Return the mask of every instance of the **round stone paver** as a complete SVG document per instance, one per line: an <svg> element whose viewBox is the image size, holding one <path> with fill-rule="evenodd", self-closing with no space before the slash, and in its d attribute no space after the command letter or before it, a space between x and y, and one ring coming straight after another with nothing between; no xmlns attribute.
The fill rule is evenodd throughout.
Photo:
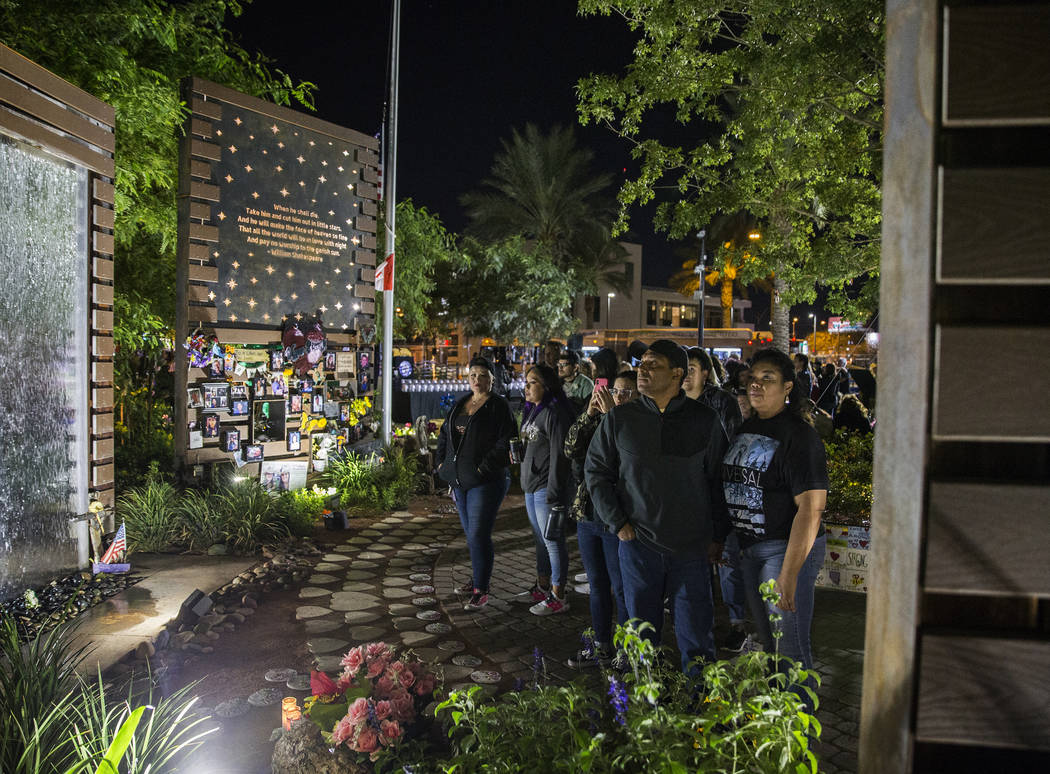
<svg viewBox="0 0 1050 774"><path fill-rule="evenodd" d="M388 610L392 616L411 616L416 614L417 608L413 605L401 603L389 603Z"/></svg>
<svg viewBox="0 0 1050 774"><path fill-rule="evenodd" d="M400 634L401 639L405 646L410 647L429 644L437 639L436 635L417 631L405 631Z"/></svg>
<svg viewBox="0 0 1050 774"><path fill-rule="evenodd" d="M385 598L392 599L404 599L413 597L413 591L406 589L394 587L384 587L382 593ZM415 604L414 599L412 604Z"/></svg>
<svg viewBox="0 0 1050 774"><path fill-rule="evenodd" d="M375 586L374 582L360 581L352 581L354 582L345 583L342 587L342 591L346 592L363 591L367 592L373 590Z"/></svg>
<svg viewBox="0 0 1050 774"><path fill-rule="evenodd" d="M298 691L309 691L311 688L310 674L297 674L287 680L286 687L291 690Z"/></svg>
<svg viewBox="0 0 1050 774"><path fill-rule="evenodd" d="M474 670L470 667L452 666L447 665L442 668L444 680L447 682L459 680L469 677Z"/></svg>
<svg viewBox="0 0 1050 774"><path fill-rule="evenodd" d="M425 630L432 634L446 634L452 631L452 627L450 625L443 622L433 622L425 625Z"/></svg>
<svg viewBox="0 0 1050 774"><path fill-rule="evenodd" d="M348 611L344 616L344 620L351 625L358 624L363 624L370 623L384 617L383 613L371 610Z"/></svg>
<svg viewBox="0 0 1050 774"><path fill-rule="evenodd" d="M268 687L259 690L253 693L247 698L247 702L253 706L260 707L270 706L277 703L282 699L283 690L273 687Z"/></svg>
<svg viewBox="0 0 1050 774"><path fill-rule="evenodd" d="M368 538L359 535L350 538L344 542L353 545L364 545L369 544L373 541Z"/></svg>
<svg viewBox="0 0 1050 774"><path fill-rule="evenodd" d="M354 569L374 569L380 566L378 563L372 561L362 560L358 559L353 562L352 567Z"/></svg>
<svg viewBox="0 0 1050 774"><path fill-rule="evenodd" d="M334 651L348 649L349 642L343 639L328 637L319 637L308 641L307 645L311 652L317 655L330 653Z"/></svg>
<svg viewBox="0 0 1050 774"><path fill-rule="evenodd" d="M339 571L345 569L341 564L323 561L315 565L315 569L322 572Z"/></svg>
<svg viewBox="0 0 1050 774"><path fill-rule="evenodd" d="M296 608L296 619L303 620L322 617L331 613L333 609L318 606L309 605Z"/></svg>
<svg viewBox="0 0 1050 774"><path fill-rule="evenodd" d="M483 670L478 670L471 673L470 676L473 681L480 684L495 684L499 682L501 678L501 674L497 671Z"/></svg>
<svg viewBox="0 0 1050 774"><path fill-rule="evenodd" d="M405 557L396 557L391 559L388 564L391 567L414 569L413 566L414 559Z"/></svg>
<svg viewBox="0 0 1050 774"><path fill-rule="evenodd" d="M267 671L264 676L264 679L269 682L285 682L294 676L298 674L297 670L288 668L280 668L278 669L272 669Z"/></svg>
<svg viewBox="0 0 1050 774"><path fill-rule="evenodd" d="M388 576L383 579L383 585L394 586L407 586L411 585L411 581L405 578L394 576Z"/></svg>
<svg viewBox="0 0 1050 774"><path fill-rule="evenodd" d="M409 551L421 551L424 549L428 548L428 546L417 542L413 542L409 543L406 543L403 547L404 550Z"/></svg>
<svg viewBox="0 0 1050 774"><path fill-rule="evenodd" d="M330 603L331 610L339 611L343 612L348 611L363 610L375 607L381 604L381 600L374 595L362 592L337 592L332 595Z"/></svg>
<svg viewBox="0 0 1050 774"><path fill-rule="evenodd" d="M325 573L315 572L308 577L308 581L315 584L327 584L335 582L340 579L338 577Z"/></svg>
<svg viewBox="0 0 1050 774"><path fill-rule="evenodd" d="M341 663L343 655L326 655L322 656L315 656L314 661L318 670L324 672L337 673L342 671L343 667Z"/></svg>
<svg viewBox="0 0 1050 774"><path fill-rule="evenodd" d="M420 630L424 628L426 623L414 617L401 616L393 618L391 622L396 630L401 631L416 630Z"/></svg>
<svg viewBox="0 0 1050 774"><path fill-rule="evenodd" d="M432 578L431 574L427 573L416 573L409 576L409 580L415 582L430 582Z"/></svg>
<svg viewBox="0 0 1050 774"><path fill-rule="evenodd" d="M351 561L351 557L344 554L336 553L328 553L322 556L322 561L326 562L341 563Z"/></svg>
<svg viewBox="0 0 1050 774"><path fill-rule="evenodd" d="M438 600L436 598L428 596L421 597L412 598L412 604L418 607L429 607L437 604Z"/></svg>
<svg viewBox="0 0 1050 774"><path fill-rule="evenodd" d="M371 551L363 551L359 556L359 558L364 559L381 559L385 557L382 554Z"/></svg>
<svg viewBox="0 0 1050 774"><path fill-rule="evenodd" d="M415 614L420 620L432 622L440 620L441 616L440 612L436 610L423 610Z"/></svg>
<svg viewBox="0 0 1050 774"><path fill-rule="evenodd" d="M375 641L383 638L386 634L388 630L382 627L374 626L358 626L351 629L351 637L357 642Z"/></svg>
<svg viewBox="0 0 1050 774"><path fill-rule="evenodd" d="M319 634L324 633L338 629L345 624L335 620L322 620L316 619L305 622L304 626L308 634Z"/></svg>
<svg viewBox="0 0 1050 774"><path fill-rule="evenodd" d="M441 553L442 548L430 547L431 548L426 548L421 551L422 554L430 556L435 556Z"/></svg>
<svg viewBox="0 0 1050 774"><path fill-rule="evenodd" d="M318 587L303 587L300 591L298 596L303 599L326 596L332 593L332 590Z"/></svg>
<svg viewBox="0 0 1050 774"><path fill-rule="evenodd" d="M456 640L443 640L436 645L439 649L452 652L456 652L464 650L467 646L462 641Z"/></svg>
<svg viewBox="0 0 1050 774"><path fill-rule="evenodd" d="M425 595L433 594L435 590L434 586L428 585L418 585L410 587L413 593Z"/></svg>
<svg viewBox="0 0 1050 774"><path fill-rule="evenodd" d="M474 669L482 664L482 659L476 656L468 654L462 654L453 657L451 660L453 664L463 667L467 667Z"/></svg>
<svg viewBox="0 0 1050 774"><path fill-rule="evenodd" d="M429 573L432 569L432 565L420 564L415 564L411 566L412 570L416 572L424 572Z"/></svg>

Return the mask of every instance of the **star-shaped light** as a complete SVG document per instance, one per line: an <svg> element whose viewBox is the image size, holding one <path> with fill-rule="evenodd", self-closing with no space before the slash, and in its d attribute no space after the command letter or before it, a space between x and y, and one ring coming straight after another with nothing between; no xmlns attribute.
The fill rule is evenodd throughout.
<svg viewBox="0 0 1050 774"><path fill-rule="evenodd" d="M356 311L360 309L360 305L359 303L355 303L353 307L355 311Z"/></svg>
<svg viewBox="0 0 1050 774"><path fill-rule="evenodd" d="M282 187L279 192L281 193L282 197L286 197L290 194L289 193L286 188Z"/></svg>
<svg viewBox="0 0 1050 774"><path fill-rule="evenodd" d="M360 244L360 238L356 236L354 236L350 241L356 246Z"/></svg>
<svg viewBox="0 0 1050 774"><path fill-rule="evenodd" d="M245 171L249 173L251 173L253 170L254 169L250 166L252 165L245 165Z"/></svg>
<svg viewBox="0 0 1050 774"><path fill-rule="evenodd" d="M328 212L329 217L334 216L334 211L330 210Z"/></svg>
<svg viewBox="0 0 1050 774"><path fill-rule="evenodd" d="M305 182L303 181L299 181L299 186L301 187L305 187Z"/></svg>
<svg viewBox="0 0 1050 774"><path fill-rule="evenodd" d="M326 167L328 166L328 162L324 160L323 159L321 163L322 165L322 166Z"/></svg>
<svg viewBox="0 0 1050 774"><path fill-rule="evenodd" d="M271 275L273 274L275 270L273 266L272 265L268 265L265 269L267 273Z"/></svg>
<svg viewBox="0 0 1050 774"><path fill-rule="evenodd" d="M316 287L317 283L313 280L311 280L308 284L311 289L317 288Z"/></svg>
<svg viewBox="0 0 1050 774"><path fill-rule="evenodd" d="M323 305L319 307L319 309L322 313L326 313L328 310L326 306L324 305Z"/></svg>
<svg viewBox="0 0 1050 774"><path fill-rule="evenodd" d="M345 284L345 288L349 291L352 291L353 289L353 284L351 283L346 285Z"/></svg>
<svg viewBox="0 0 1050 774"><path fill-rule="evenodd" d="M337 310L341 310L343 305L341 304L342 303L337 301L336 305L335 303L335 307Z"/></svg>
<svg viewBox="0 0 1050 774"><path fill-rule="evenodd" d="M235 314L231 314L230 316L230 320L233 322L236 322L238 318Z"/></svg>
<svg viewBox="0 0 1050 774"><path fill-rule="evenodd" d="M231 153L235 153L238 151L237 150L236 146L231 144L228 149Z"/></svg>
<svg viewBox="0 0 1050 774"><path fill-rule="evenodd" d="M239 269L240 264L239 263L239 262L235 260L232 264L231 264L234 269Z"/></svg>
<svg viewBox="0 0 1050 774"><path fill-rule="evenodd" d="M254 308L257 304L257 303L254 298L250 298L248 301L249 308L254 310Z"/></svg>
<svg viewBox="0 0 1050 774"><path fill-rule="evenodd" d="M349 218L344 221L348 224L352 224L352 220L353 219Z"/></svg>
<svg viewBox="0 0 1050 774"><path fill-rule="evenodd" d="M222 136L223 133L221 129L217 129L219 130L216 130L216 135L218 136Z"/></svg>
<svg viewBox="0 0 1050 774"><path fill-rule="evenodd" d="M318 180L323 183L327 182L327 179L322 175L320 176L319 176Z"/></svg>
<svg viewBox="0 0 1050 774"><path fill-rule="evenodd" d="M293 292L291 295L291 298L293 301L298 299L298 295L297 294Z"/></svg>
<svg viewBox="0 0 1050 774"><path fill-rule="evenodd" d="M278 147L282 149L285 147L283 143L284 142L278 142Z"/></svg>
<svg viewBox="0 0 1050 774"><path fill-rule="evenodd" d="M232 291L237 285L237 284L235 280L231 278L226 284Z"/></svg>
<svg viewBox="0 0 1050 774"><path fill-rule="evenodd" d="M220 254L218 251L213 251L213 256L214 258L218 258Z"/></svg>
<svg viewBox="0 0 1050 774"><path fill-rule="evenodd" d="M301 164L305 162L305 158L300 155L295 159Z"/></svg>
<svg viewBox="0 0 1050 774"><path fill-rule="evenodd" d="M209 291L208 296L209 300L214 301L216 297L216 295L213 291Z"/></svg>
<svg viewBox="0 0 1050 774"><path fill-rule="evenodd" d="M275 295L272 300L273 300L274 304L280 304L282 300L279 295Z"/></svg>
<svg viewBox="0 0 1050 774"><path fill-rule="evenodd" d="M250 280L251 284L257 284L258 281L256 277L251 277Z"/></svg>
<svg viewBox="0 0 1050 774"><path fill-rule="evenodd" d="M294 272L290 270L286 272L286 276L289 278L293 278L294 276Z"/></svg>
<svg viewBox="0 0 1050 774"><path fill-rule="evenodd" d="M337 275L341 273L341 269L337 267L335 268L334 269L334 273L337 274Z"/></svg>
<svg viewBox="0 0 1050 774"><path fill-rule="evenodd" d="M234 178L230 175L228 173L225 177L226 182L229 183L233 182Z"/></svg>
<svg viewBox="0 0 1050 774"><path fill-rule="evenodd" d="M352 191L353 189L353 185L351 184L347 184L346 187L348 190Z"/></svg>
<svg viewBox="0 0 1050 774"><path fill-rule="evenodd" d="M270 129L274 135L278 134L280 130L276 124L275 124L270 127Z"/></svg>
<svg viewBox="0 0 1050 774"><path fill-rule="evenodd" d="M339 166L337 168L339 172L343 172L345 167Z"/></svg>
<svg viewBox="0 0 1050 774"><path fill-rule="evenodd" d="M310 140L309 143L310 146L314 146L317 144L312 140Z"/></svg>
<svg viewBox="0 0 1050 774"><path fill-rule="evenodd" d="M224 299L223 304L228 307L230 306L232 302L229 298L225 298L227 299Z"/></svg>
<svg viewBox="0 0 1050 774"><path fill-rule="evenodd" d="M297 312L295 316L296 321L300 321L303 319L303 315L301 313Z"/></svg>
<svg viewBox="0 0 1050 774"><path fill-rule="evenodd" d="M269 320L270 318L270 314L268 313L264 313L263 318L265 320Z"/></svg>
<svg viewBox="0 0 1050 774"><path fill-rule="evenodd" d="M242 120L238 117L235 117L234 122L235 124L239 126L242 124Z"/></svg>
<svg viewBox="0 0 1050 774"><path fill-rule="evenodd" d="M344 152L342 152L344 156L349 156L349 151L345 150L342 151Z"/></svg>
<svg viewBox="0 0 1050 774"><path fill-rule="evenodd" d="M343 323L341 327L344 330L348 329L348 325L345 323Z"/></svg>
<svg viewBox="0 0 1050 774"><path fill-rule="evenodd" d="M253 191L252 196L254 199L258 199L260 195L259 196L258 192L254 192Z"/></svg>
<svg viewBox="0 0 1050 774"><path fill-rule="evenodd" d="M282 172L283 170L283 166L281 165L277 165L274 169L278 172Z"/></svg>
<svg viewBox="0 0 1050 774"><path fill-rule="evenodd" d="M225 220L226 216L225 213L220 211L217 216L220 220L221 221Z"/></svg>

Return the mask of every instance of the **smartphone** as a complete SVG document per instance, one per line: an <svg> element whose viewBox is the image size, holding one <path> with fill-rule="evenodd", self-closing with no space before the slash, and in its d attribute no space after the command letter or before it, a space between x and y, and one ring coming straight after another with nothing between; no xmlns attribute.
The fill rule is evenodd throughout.
<svg viewBox="0 0 1050 774"><path fill-rule="evenodd" d="M608 389L609 383L607 378L597 378L594 383L595 389L604 388Z"/></svg>

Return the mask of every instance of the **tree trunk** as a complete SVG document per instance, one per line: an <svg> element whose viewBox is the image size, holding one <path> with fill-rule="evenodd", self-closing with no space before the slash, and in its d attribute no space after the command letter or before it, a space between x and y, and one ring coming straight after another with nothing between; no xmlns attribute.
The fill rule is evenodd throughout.
<svg viewBox="0 0 1050 774"><path fill-rule="evenodd" d="M771 327L773 335L773 347L789 353L790 345L790 307L781 302L783 292L787 290L787 282L778 274L773 277L773 286L771 316Z"/></svg>
<svg viewBox="0 0 1050 774"><path fill-rule="evenodd" d="M723 276L721 283L721 295L722 327L726 329L733 327L733 289L734 279Z"/></svg>

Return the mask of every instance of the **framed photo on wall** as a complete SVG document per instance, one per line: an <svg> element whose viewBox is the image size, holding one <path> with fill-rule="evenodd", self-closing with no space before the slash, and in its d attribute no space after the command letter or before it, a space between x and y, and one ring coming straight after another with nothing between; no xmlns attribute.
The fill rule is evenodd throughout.
<svg viewBox="0 0 1050 774"><path fill-rule="evenodd" d="M215 414L207 414L204 419L203 428L203 434L205 438L215 438L219 436L219 417Z"/></svg>
<svg viewBox="0 0 1050 774"><path fill-rule="evenodd" d="M237 416L247 416L249 412L250 402L246 399L233 400L230 414Z"/></svg>
<svg viewBox="0 0 1050 774"><path fill-rule="evenodd" d="M324 371L335 371L336 369L337 353L334 351L327 351L324 356Z"/></svg>
<svg viewBox="0 0 1050 774"><path fill-rule="evenodd" d="M302 395L298 393L289 395L288 401L288 414L301 414L303 406Z"/></svg>
<svg viewBox="0 0 1050 774"><path fill-rule="evenodd" d="M204 407L204 403L202 393L200 388L188 388L187 393L188 407L191 409L200 409Z"/></svg>
<svg viewBox="0 0 1050 774"><path fill-rule="evenodd" d="M289 430L287 433L287 450L290 452L296 452L301 450L301 430Z"/></svg>
<svg viewBox="0 0 1050 774"><path fill-rule="evenodd" d="M351 375L356 373L356 360L354 352L344 352L340 351L335 353L335 372L345 374Z"/></svg>
<svg viewBox="0 0 1050 774"><path fill-rule="evenodd" d="M263 446L260 444L249 444L242 447L243 456L244 462L258 462L263 460L264 456Z"/></svg>
<svg viewBox="0 0 1050 774"><path fill-rule="evenodd" d="M240 448L240 432L235 429L227 430L222 432L222 447L227 452L237 452Z"/></svg>
<svg viewBox="0 0 1050 774"><path fill-rule="evenodd" d="M312 394L312 413L317 414L323 413L325 404L324 395L322 391L317 391Z"/></svg>
<svg viewBox="0 0 1050 774"><path fill-rule="evenodd" d="M230 406L230 398L229 385L223 381L218 383L207 383L203 385L203 398L205 411L228 411Z"/></svg>

